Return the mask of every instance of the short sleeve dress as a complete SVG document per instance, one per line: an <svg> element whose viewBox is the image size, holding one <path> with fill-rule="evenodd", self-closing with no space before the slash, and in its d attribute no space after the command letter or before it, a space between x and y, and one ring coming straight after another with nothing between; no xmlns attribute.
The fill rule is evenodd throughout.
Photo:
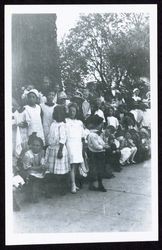
<svg viewBox="0 0 162 250"><path fill-rule="evenodd" d="M48 140L48 136L51 124L52 124L53 120L52 115L53 115L54 107L56 106L55 104L51 106L46 105L48 104L43 103L41 104L40 105L42 109L43 115L43 129L45 138L45 142L47 145Z"/></svg>
<svg viewBox="0 0 162 250"><path fill-rule="evenodd" d="M29 136L34 132L36 132L38 137L40 137L43 141L44 143L45 141L43 129L41 117L41 108L37 103L35 107L32 107L28 105L25 106L26 114L26 121L28 124L28 136Z"/></svg>
<svg viewBox="0 0 162 250"><path fill-rule="evenodd" d="M61 122L61 123L54 121L51 125L48 137L48 145L49 145L46 151L45 161L47 165L49 172L55 174L65 174L69 172L70 170L70 166L68 158L68 154L66 146L66 132L65 123ZM62 152L63 156L61 159L58 159L57 156L60 144L64 144Z"/></svg>
<svg viewBox="0 0 162 250"><path fill-rule="evenodd" d="M35 154L30 150L28 150L25 154L23 158L22 159L24 171L25 169L28 172L29 176L33 176L40 179L45 177L45 172L42 168L41 170L41 165L44 165L45 163L44 155L44 151L39 152L41 153ZM38 167L38 169L36 170L32 168L33 166L36 167Z"/></svg>
<svg viewBox="0 0 162 250"><path fill-rule="evenodd" d="M84 136L84 129L82 121L75 119L74 120L69 118L67 118L66 121L67 140L67 147L69 158L70 164L81 163L83 163L82 146L82 139Z"/></svg>
<svg viewBox="0 0 162 250"><path fill-rule="evenodd" d="M28 128L23 128L19 127L18 129L17 127L17 131L19 128L21 139L21 143L22 149L26 150L27 148L28 150ZM21 122L25 122L27 118L26 110L25 109L21 112L15 112L14 117L16 126L17 125L21 123Z"/></svg>

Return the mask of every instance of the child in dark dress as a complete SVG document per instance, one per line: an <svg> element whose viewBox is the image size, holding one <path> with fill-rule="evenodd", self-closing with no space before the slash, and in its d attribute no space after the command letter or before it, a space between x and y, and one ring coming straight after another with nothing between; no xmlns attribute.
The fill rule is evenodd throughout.
<svg viewBox="0 0 162 250"><path fill-rule="evenodd" d="M105 169L105 152L106 144L103 140L100 135L102 130L103 124L103 119L97 115L96 115L89 117L88 122L88 124L92 125L88 127L92 128L91 129L87 139L88 143L88 148L89 166L89 190L97 191L106 192L106 190L104 186L102 181L104 169ZM95 186L94 183L97 178L98 183L98 187Z"/></svg>

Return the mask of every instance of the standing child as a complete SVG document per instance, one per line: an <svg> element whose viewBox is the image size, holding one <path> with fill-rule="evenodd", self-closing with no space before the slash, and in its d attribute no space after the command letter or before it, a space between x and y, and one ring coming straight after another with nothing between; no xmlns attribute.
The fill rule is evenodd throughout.
<svg viewBox="0 0 162 250"><path fill-rule="evenodd" d="M104 186L103 187L102 179L105 166L105 151L106 145L100 135L102 130L103 124L103 119L97 115L96 115L89 117L88 123L91 124L91 129L87 139L88 141L88 147L89 167L89 190L97 190L102 192L106 192L106 190ZM97 188L96 186L95 188L94 183L94 182L97 176L98 186Z"/></svg>
<svg viewBox="0 0 162 250"><path fill-rule="evenodd" d="M45 142L43 129L41 117L41 108L40 106L36 104L38 99L39 95L38 91L35 89L33 89L29 91L28 96L28 105L25 106L26 114L27 114L26 121L28 124L28 136L29 136L34 132L36 132L38 137L39 137Z"/></svg>
<svg viewBox="0 0 162 250"><path fill-rule="evenodd" d="M76 168L78 168L83 161L83 156L82 151L83 147L82 143L84 139L84 130L82 121L78 120L77 117L77 111L78 109L77 104L73 103L70 103L69 106L69 118L66 119L66 123L67 139L67 146L69 158L71 169L70 173L71 181L71 191L74 195L79 188L76 185L75 176L76 172Z"/></svg>
<svg viewBox="0 0 162 250"><path fill-rule="evenodd" d="M27 120L27 116L26 111L24 107L20 105L18 109L17 108L17 112L15 112L14 116L15 124L17 127L17 133L16 138L17 138L16 142L16 146L21 146L21 149L24 151L28 149L28 129L28 125L26 121ZM22 152L20 151L18 155Z"/></svg>
<svg viewBox="0 0 162 250"><path fill-rule="evenodd" d="M54 108L57 104L54 103L55 93L54 91L50 90L47 95L47 102L43 103L40 104L40 105L42 109L42 114L43 128L45 140L45 144L47 145L48 140L48 136L50 128L51 125L53 121L53 116L52 118L53 114Z"/></svg>
<svg viewBox="0 0 162 250"><path fill-rule="evenodd" d="M82 110L85 121L91 114L91 107L88 99L89 97L89 90L88 89L84 89L83 94L84 102L83 100L82 106Z"/></svg>
<svg viewBox="0 0 162 250"><path fill-rule="evenodd" d="M68 173L70 170L68 159L67 149L65 144L67 139L66 135L65 118L65 110L63 106L58 105L54 108L53 117L54 121L51 125L48 137L48 145L49 145L46 151L46 157L45 157L49 172L54 174L58 174L60 175Z"/></svg>
<svg viewBox="0 0 162 250"><path fill-rule="evenodd" d="M111 108L109 108L109 110L107 118L107 125L110 126L115 126L113 127L117 130L119 125L119 121L118 120L114 115L114 110L111 106Z"/></svg>
<svg viewBox="0 0 162 250"><path fill-rule="evenodd" d="M43 147L43 142L41 138L36 136L35 134L34 134L30 136L30 143L29 141L30 146L30 150L27 151L24 155L22 159L23 167L26 172L27 172L29 180L29 184L28 184L30 189L29 191L29 195L31 195L30 200L35 203L38 202L38 197L40 184L40 180L42 180L45 176L45 170L46 170L44 154Z"/></svg>
<svg viewBox="0 0 162 250"><path fill-rule="evenodd" d="M100 98L96 98L95 104L94 107L94 111L95 109L94 115L97 115L103 119L103 122L105 122L105 118L104 113L101 108L102 106L102 102Z"/></svg>

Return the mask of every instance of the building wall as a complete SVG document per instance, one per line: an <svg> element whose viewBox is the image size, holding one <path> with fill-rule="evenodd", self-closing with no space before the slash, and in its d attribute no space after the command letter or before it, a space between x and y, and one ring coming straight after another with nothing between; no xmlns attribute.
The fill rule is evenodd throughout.
<svg viewBox="0 0 162 250"><path fill-rule="evenodd" d="M48 76L51 80L53 85L60 82L59 57L57 42L56 14L13 14L12 19L12 76L13 96L17 95L21 86L24 86L29 84L33 84L36 88L41 89L41 85L43 81L44 76Z"/></svg>

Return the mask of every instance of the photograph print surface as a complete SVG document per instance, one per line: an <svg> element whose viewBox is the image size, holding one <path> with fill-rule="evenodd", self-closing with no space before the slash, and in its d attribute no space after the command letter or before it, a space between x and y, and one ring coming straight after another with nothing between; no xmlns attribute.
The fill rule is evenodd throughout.
<svg viewBox="0 0 162 250"><path fill-rule="evenodd" d="M157 96L157 49L156 45L157 37L157 16L156 5L87 5L71 5L61 6L57 5L17 6L7 5L5 9L5 70L6 119L6 244L34 244L84 242L100 242L157 240L157 192L157 108L156 104Z"/></svg>

